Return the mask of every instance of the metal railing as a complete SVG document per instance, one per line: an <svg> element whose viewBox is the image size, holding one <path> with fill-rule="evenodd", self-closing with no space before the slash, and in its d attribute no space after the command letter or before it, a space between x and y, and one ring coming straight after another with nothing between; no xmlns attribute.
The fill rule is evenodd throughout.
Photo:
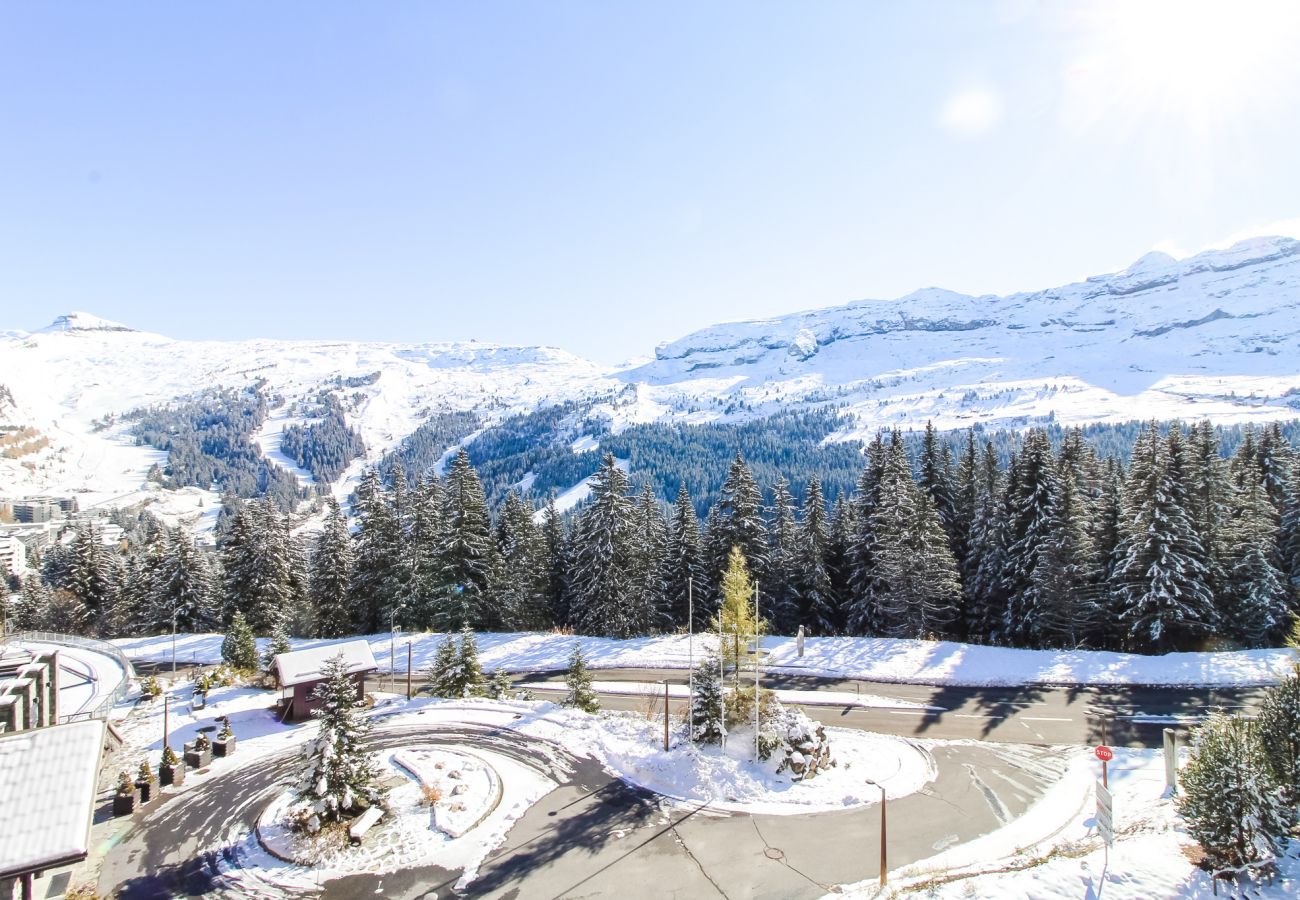
<svg viewBox="0 0 1300 900"><path fill-rule="evenodd" d="M131 681L135 674L132 663L119 648L105 641L73 635L40 631L13 632L5 637L5 641L11 643L31 642L79 647L113 658L122 667L123 677L113 693L107 696L93 709L58 716L59 724L96 718L107 719L112 708L126 696L130 689Z"/></svg>

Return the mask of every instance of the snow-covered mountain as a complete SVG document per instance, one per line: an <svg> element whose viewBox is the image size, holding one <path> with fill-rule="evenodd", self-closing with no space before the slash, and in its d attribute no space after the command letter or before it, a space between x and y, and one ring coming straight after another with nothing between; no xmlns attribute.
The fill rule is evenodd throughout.
<svg viewBox="0 0 1300 900"><path fill-rule="evenodd" d="M162 454L136 443L121 416L146 405L168 402L215 386L240 387L261 381L275 403L257 439L272 461L294 468L279 451L279 436L303 401L329 386L346 386L348 422L362 434L369 459L377 458L436 411L474 410L491 419L575 399L617 429L628 423L665 420L691 422L762 415L790 407L835 404L849 413L836 439L864 436L886 425L960 427L977 422L1015 427L1054 417L1057 422L1209 417L1222 422L1300 416L1300 241L1262 237L1180 261L1159 253L1147 254L1126 270L1035 293L977 297L929 288L892 301L865 301L771 319L714 326L659 346L652 360L611 370L554 348L464 343L385 344L338 341L179 341L75 312L36 332L0 331L0 426L29 429L10 441L0 462L0 495L48 491L91 492L82 503L142 490L145 472ZM342 491L360 463L337 486Z"/></svg>

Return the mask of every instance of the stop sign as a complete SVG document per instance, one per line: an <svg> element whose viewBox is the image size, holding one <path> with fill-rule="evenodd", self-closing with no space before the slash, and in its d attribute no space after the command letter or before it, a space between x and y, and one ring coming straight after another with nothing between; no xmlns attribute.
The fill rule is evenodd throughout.
<svg viewBox="0 0 1300 900"><path fill-rule="evenodd" d="M1104 762L1108 762L1112 760L1114 755L1112 749L1108 746L1102 745L1095 748L1095 754L1098 759Z"/></svg>

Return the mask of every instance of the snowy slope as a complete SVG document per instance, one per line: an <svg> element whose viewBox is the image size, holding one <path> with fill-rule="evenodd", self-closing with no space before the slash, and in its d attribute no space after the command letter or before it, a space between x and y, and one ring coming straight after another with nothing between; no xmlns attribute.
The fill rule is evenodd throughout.
<svg viewBox="0 0 1300 900"><path fill-rule="evenodd" d="M1053 414L1063 422L1211 416L1223 421L1295 416L1288 391L1300 392L1295 353L1300 346L1300 242L1289 238L1259 238L1178 261L1162 253L1147 253L1127 270L1036 293L977 297L929 288L892 301L866 301L772 319L715 326L658 347L655 361L624 373L622 378L651 386L654 398L665 404L704 403L720 394L768 410L799 403L844 402L864 427L839 435L844 438L888 424L962 427L980 421L1014 426Z"/></svg>
<svg viewBox="0 0 1300 900"><path fill-rule="evenodd" d="M840 405L849 415L833 440L868 436L881 426L919 427L929 420L946 429L978 423L1015 428L1052 418L1059 422L1210 417L1224 423L1300 416L1300 241L1262 237L1179 261L1160 253L1148 253L1126 270L1035 293L975 297L931 288L892 301L865 301L771 319L715 326L659 346L654 359L611 370L553 348L464 343L387 344L340 341L177 341L81 313L71 313L38 332L0 330L0 425L34 427L51 445L0 464L3 492L86 492L82 506L141 491L146 470L163 455L135 444L119 420L97 428L96 421L215 386L240 387L263 378L278 401L260 439L269 459L292 469L278 442L297 400L314 396L328 379L378 375L374 382L347 389L349 421L362 435L373 460L437 410L476 410L491 420L554 403L584 399L617 430L630 424L660 421L695 422L765 415L794 406ZM352 466L334 490L344 495L362 468Z"/></svg>

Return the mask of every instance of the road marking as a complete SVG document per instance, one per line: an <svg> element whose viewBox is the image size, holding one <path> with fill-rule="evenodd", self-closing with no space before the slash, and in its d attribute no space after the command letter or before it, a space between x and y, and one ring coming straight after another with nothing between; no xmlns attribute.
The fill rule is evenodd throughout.
<svg viewBox="0 0 1300 900"><path fill-rule="evenodd" d="M937 711L932 709L905 709L901 710L889 710L889 714L901 715L918 714L926 715Z"/></svg>
<svg viewBox="0 0 1300 900"><path fill-rule="evenodd" d="M1071 718L1047 717L1036 717L1022 716L1021 718L1026 721L1043 721L1066 722L1071 722L1075 720Z"/></svg>
<svg viewBox="0 0 1300 900"><path fill-rule="evenodd" d="M955 717L968 718L997 719L1005 719L1006 715L980 714L954 714Z"/></svg>

